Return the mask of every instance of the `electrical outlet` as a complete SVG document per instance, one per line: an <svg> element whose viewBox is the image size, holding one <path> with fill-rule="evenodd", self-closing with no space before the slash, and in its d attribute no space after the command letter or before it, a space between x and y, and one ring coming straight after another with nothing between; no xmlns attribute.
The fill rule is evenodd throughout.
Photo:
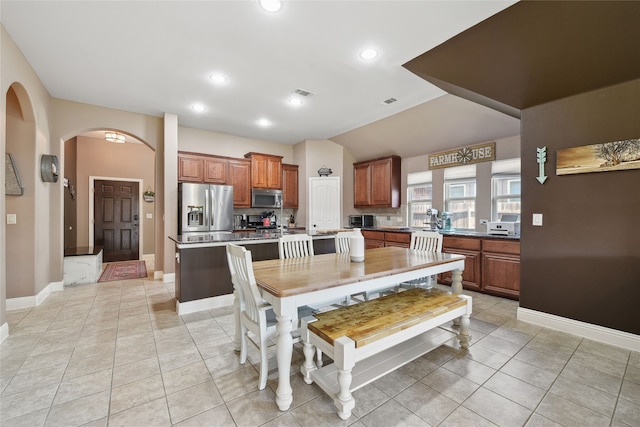
<svg viewBox="0 0 640 427"><path fill-rule="evenodd" d="M488 221L487 219L480 219L479 222L482 225L487 225Z"/></svg>
<svg viewBox="0 0 640 427"><path fill-rule="evenodd" d="M397 223L402 223L403 221L404 220L400 217L397 217L396 220Z"/></svg>
<svg viewBox="0 0 640 427"><path fill-rule="evenodd" d="M535 226L542 226L543 224L543 214L538 213L534 213L533 216L532 221L532 225Z"/></svg>

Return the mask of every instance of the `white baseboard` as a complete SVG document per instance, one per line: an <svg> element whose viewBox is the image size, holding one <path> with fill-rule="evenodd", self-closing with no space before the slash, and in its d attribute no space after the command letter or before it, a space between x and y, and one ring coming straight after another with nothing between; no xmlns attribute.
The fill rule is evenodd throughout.
<svg viewBox="0 0 640 427"><path fill-rule="evenodd" d="M6 299L6 310L15 310L36 307L43 303L52 292L62 291L64 288L64 282L62 281L50 283L36 295L32 296L12 298Z"/></svg>
<svg viewBox="0 0 640 427"><path fill-rule="evenodd" d="M176 311L178 315L182 315L202 311L233 305L235 295L231 294L219 296L207 298L181 303L177 300L176 305Z"/></svg>
<svg viewBox="0 0 640 427"><path fill-rule="evenodd" d="M139 258L142 260L146 262L151 262L155 263L155 254L144 254Z"/></svg>
<svg viewBox="0 0 640 427"><path fill-rule="evenodd" d="M6 322L0 326L0 343L1 343L9 336L9 332L8 323Z"/></svg>
<svg viewBox="0 0 640 427"><path fill-rule="evenodd" d="M162 281L166 283L169 282L174 282L175 280L175 273L171 273L163 274L160 271L161 275ZM160 278L159 276L158 278Z"/></svg>
<svg viewBox="0 0 640 427"><path fill-rule="evenodd" d="M518 308L517 313L517 319L545 327L580 336L596 341L636 351L640 351L640 336L622 331L562 317L546 313L524 308Z"/></svg>

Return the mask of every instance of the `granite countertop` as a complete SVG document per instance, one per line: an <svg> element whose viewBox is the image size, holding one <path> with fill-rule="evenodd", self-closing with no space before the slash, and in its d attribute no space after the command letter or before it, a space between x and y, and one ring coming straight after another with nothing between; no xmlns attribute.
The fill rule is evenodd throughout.
<svg viewBox="0 0 640 427"><path fill-rule="evenodd" d="M520 240L520 235L496 235L485 232L481 232L468 230L451 230L447 231L439 230L437 231L445 236L473 237L486 238L491 238L513 240ZM414 231L425 230L421 228L413 228L401 226L381 226L377 227L362 228L362 230L396 232L410 233Z"/></svg>
<svg viewBox="0 0 640 427"><path fill-rule="evenodd" d="M236 232L227 231L223 232L199 233L190 233L174 236L169 236L169 239L181 246L191 245L196 246L212 246L223 245L230 242L241 242L244 244L277 242L278 238L283 234L280 230L267 229L263 230L236 230ZM315 239L333 238L335 231L323 231L311 236ZM299 234L310 234L307 230L301 229L284 230L284 235Z"/></svg>

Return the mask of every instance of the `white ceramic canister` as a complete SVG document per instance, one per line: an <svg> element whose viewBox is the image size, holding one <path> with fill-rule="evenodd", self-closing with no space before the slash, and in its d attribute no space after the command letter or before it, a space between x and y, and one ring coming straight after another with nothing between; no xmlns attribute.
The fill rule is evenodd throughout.
<svg viewBox="0 0 640 427"><path fill-rule="evenodd" d="M350 237L350 258L352 262L363 262L365 258L365 251L364 238L362 234L360 228L354 228L352 233L352 237Z"/></svg>

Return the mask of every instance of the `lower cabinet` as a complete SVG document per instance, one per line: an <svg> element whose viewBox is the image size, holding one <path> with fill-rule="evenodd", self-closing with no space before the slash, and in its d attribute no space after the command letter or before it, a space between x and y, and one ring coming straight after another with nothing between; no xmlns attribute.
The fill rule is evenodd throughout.
<svg viewBox="0 0 640 427"><path fill-rule="evenodd" d="M519 299L520 279L520 242L512 240L468 237L455 237L445 236L443 240L443 252L465 255L465 267L462 277L463 288L481 292L515 299ZM439 282L447 285L451 285L451 273L440 275Z"/></svg>
<svg viewBox="0 0 640 427"><path fill-rule="evenodd" d="M487 240L483 240L482 263L482 287L485 292L513 298L519 298L520 280L520 243L511 241Z"/></svg>
<svg viewBox="0 0 640 427"><path fill-rule="evenodd" d="M378 248L376 247L394 246L408 248L411 240L411 233L391 232L367 230L362 230L363 237L365 238L365 249Z"/></svg>
<svg viewBox="0 0 640 427"><path fill-rule="evenodd" d="M451 237L444 236L443 241L443 252L448 253L460 254L465 256L465 268L462 275L462 284L465 289L469 289L477 291L481 291L481 246L482 244L481 239L473 238ZM440 282L447 285L451 285L452 281L451 272L441 274Z"/></svg>

